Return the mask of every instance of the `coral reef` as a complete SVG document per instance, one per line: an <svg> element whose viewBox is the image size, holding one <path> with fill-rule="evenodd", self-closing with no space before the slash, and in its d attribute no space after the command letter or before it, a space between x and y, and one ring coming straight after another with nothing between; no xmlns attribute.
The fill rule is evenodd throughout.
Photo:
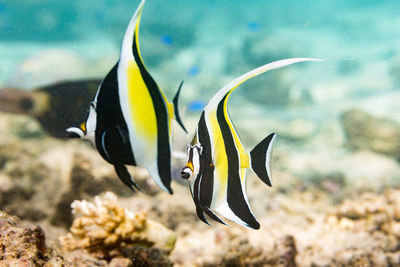
<svg viewBox="0 0 400 267"><path fill-rule="evenodd" d="M366 149L382 153L395 158L396 159L400 159L400 125L390 120L382 118L376 118L361 110L355 109L346 111L342 115L342 122L348 139L348 143L350 147L358 149Z"/></svg>
<svg viewBox="0 0 400 267"><path fill-rule="evenodd" d="M94 172L92 162L85 156L78 154L74 154L73 157L72 168L68 178L68 182L55 200L55 209L50 219L52 224L67 227L71 225L73 219L71 214L64 211L69 210L71 204L74 200L87 197L94 196L111 189L112 190L120 195L130 195L131 191L122 185L120 181L117 177L111 177L107 175L99 178Z"/></svg>
<svg viewBox="0 0 400 267"><path fill-rule="evenodd" d="M207 260L198 264L201 266L249 266L272 266L291 267L296 266L295 258L296 258L297 251L294 237L289 235L282 237L275 241L273 246L270 250L266 250L260 247L251 244L251 243L246 235L239 231L229 231L216 232L216 241L219 251L218 250L219 256L207 262Z"/></svg>
<svg viewBox="0 0 400 267"><path fill-rule="evenodd" d="M0 266L65 266L66 262L54 249L46 245L46 240L44 231L39 226L33 227L24 227L20 225L19 220L15 217L10 216L0 210Z"/></svg>
<svg viewBox="0 0 400 267"><path fill-rule="evenodd" d="M60 242L65 250L71 251L79 249L84 249L88 251L97 258L102 259L110 260L116 257L133 257L132 261L137 257L144 262L154 262L152 261L169 262L165 257L173 250L175 243L176 237L175 233L158 223L148 219L146 213L142 212L134 214L128 210L123 208L118 205L116 196L110 192L106 192L103 197L96 196L92 203L84 200L72 202L73 213L76 217L67 235L60 237Z"/></svg>

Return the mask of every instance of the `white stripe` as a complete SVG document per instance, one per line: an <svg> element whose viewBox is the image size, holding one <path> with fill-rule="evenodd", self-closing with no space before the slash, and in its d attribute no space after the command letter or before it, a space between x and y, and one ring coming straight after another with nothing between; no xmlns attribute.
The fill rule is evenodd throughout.
<svg viewBox="0 0 400 267"><path fill-rule="evenodd" d="M134 34L135 29L139 15L142 10L146 0L142 0L137 9L132 17L126 30L122 44L121 53L120 59L125 62L128 62L129 59L133 59L132 47Z"/></svg>
<svg viewBox="0 0 400 267"><path fill-rule="evenodd" d="M105 146L105 136L108 130L108 129L102 134L101 143L102 147L104 152L105 152L105 154L110 161L111 161L111 159Z"/></svg>
<svg viewBox="0 0 400 267"><path fill-rule="evenodd" d="M271 153L273 144L276 137L276 135L275 133L269 144L267 150L266 155L266 159L265 164L269 181L272 187L271 172L270 167L271 157Z"/></svg>
<svg viewBox="0 0 400 267"><path fill-rule="evenodd" d="M227 202L226 201L222 203L222 204L215 208L216 211L223 216L228 219L234 222L249 228L254 229L250 227L249 226L249 225L243 221L236 215L233 212L230 208Z"/></svg>

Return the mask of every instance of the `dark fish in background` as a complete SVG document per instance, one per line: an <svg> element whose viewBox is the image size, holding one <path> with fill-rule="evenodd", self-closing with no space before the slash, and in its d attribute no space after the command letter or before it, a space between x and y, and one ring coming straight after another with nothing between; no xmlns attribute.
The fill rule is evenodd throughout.
<svg viewBox="0 0 400 267"><path fill-rule="evenodd" d="M246 192L246 169L251 168L260 179L268 186L272 186L270 166L271 147L276 134L270 134L250 151L246 152L229 116L227 102L230 95L239 85L249 79L267 71L279 68L299 62L308 61L322 61L318 59L306 58L293 58L273 62L253 70L235 79L217 92L204 109L193 138L187 146L187 163L180 174L183 179L189 179L189 184L198 217L204 222L208 224L205 214L216 221L225 224L218 214L230 220L247 227L259 230L260 225L251 211Z"/></svg>
<svg viewBox="0 0 400 267"><path fill-rule="evenodd" d="M128 25L122 44L120 59L103 80L93 101L86 121L79 126L66 129L70 137L88 139L92 141L103 158L108 162L113 165L120 179L134 191L135 188L140 190L129 173L125 165L132 165L146 168L156 183L167 192L173 194L170 186L172 174L171 167L171 121L174 117L185 131L178 112L178 99L181 85L172 103L168 101L164 94L146 69L139 50L139 24L145 0L142 0L139 6Z"/></svg>
<svg viewBox="0 0 400 267"><path fill-rule="evenodd" d="M58 138L66 138L65 129L71 125L81 123L85 118L85 114L87 111L87 107L93 98L101 81L99 80L83 80L79 81L66 81L38 88L32 91L26 91L8 88L0 89L0 111L18 114L24 114L36 118L40 123L45 131L51 135Z"/></svg>

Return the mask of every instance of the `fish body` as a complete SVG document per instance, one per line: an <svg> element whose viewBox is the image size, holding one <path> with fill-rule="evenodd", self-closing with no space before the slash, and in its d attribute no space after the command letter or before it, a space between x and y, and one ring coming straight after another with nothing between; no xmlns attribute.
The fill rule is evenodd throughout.
<svg viewBox="0 0 400 267"><path fill-rule="evenodd" d="M229 116L227 102L233 90L246 80L270 70L280 68L295 63L305 61L320 61L319 59L305 58L294 58L273 62L253 70L237 78L218 91L203 110L193 138L187 147L187 163L181 173L182 178L189 179L189 184L196 207L196 211L199 218L208 224L205 214L217 221L225 224L219 215L247 227L258 229L260 225L251 211L246 192L246 170L250 167L265 184L272 187L270 165L271 149L275 136L274 132L265 138L249 152L246 151L234 126Z"/></svg>
<svg viewBox="0 0 400 267"><path fill-rule="evenodd" d="M157 184L167 192L172 193L170 185L171 181L171 121L174 117L184 130L185 129L180 119L177 107L181 84L172 104L169 102L147 70L143 62L139 49L139 24L145 0L142 0L128 26L123 40L120 59L107 75L100 86L90 109L87 120L79 127L73 127L66 130L71 133L71 137L79 137L88 139L92 141L103 158L114 166L119 178L132 189L138 188L124 165L132 165L145 167Z"/></svg>

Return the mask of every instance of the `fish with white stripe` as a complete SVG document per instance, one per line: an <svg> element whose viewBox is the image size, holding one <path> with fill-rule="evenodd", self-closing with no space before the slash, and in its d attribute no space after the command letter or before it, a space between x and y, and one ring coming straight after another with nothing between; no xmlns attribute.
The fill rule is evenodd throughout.
<svg viewBox="0 0 400 267"><path fill-rule="evenodd" d="M144 167L149 171L150 175L161 188L172 194L171 183L171 119L175 119L186 132L179 115L178 108L178 99L182 82L171 104L168 100L144 65L139 49L139 25L145 0L142 0L129 23L123 40L120 59L107 75L99 87L95 98L90 107L88 119L78 127L73 127L66 129L70 137L84 138L92 141L103 158L113 165L120 179L133 190L135 188L140 190L127 170L126 165L131 165Z"/></svg>
<svg viewBox="0 0 400 267"><path fill-rule="evenodd" d="M299 62L310 61L321 61L320 59L306 58L291 58L270 63L253 70L237 78L218 91L203 110L193 138L187 146L187 163L181 172L181 178L189 180L189 185L196 208L197 215L204 222L208 224L205 214L216 221L225 224L220 215L225 218L247 227L259 230L260 225L250 208L246 192L246 169L251 168L260 179L268 186L272 186L270 164L272 144L275 138L275 133L269 135L253 148L250 152L246 152L229 116L227 102L231 93L242 83L251 78L267 71L279 68Z"/></svg>

